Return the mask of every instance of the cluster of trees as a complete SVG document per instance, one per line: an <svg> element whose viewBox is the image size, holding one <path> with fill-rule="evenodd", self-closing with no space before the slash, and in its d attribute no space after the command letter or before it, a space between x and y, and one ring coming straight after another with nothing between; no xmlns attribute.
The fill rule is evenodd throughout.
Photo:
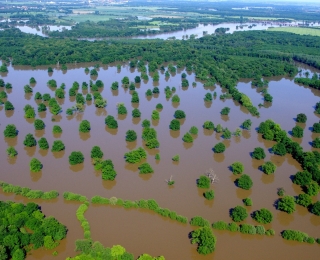
<svg viewBox="0 0 320 260"><path fill-rule="evenodd" d="M161 145L160 144L157 138L157 133L155 129L153 128L148 127L144 127L142 131L142 138L146 143L145 142L146 146L150 149L157 148Z"/></svg>
<svg viewBox="0 0 320 260"><path fill-rule="evenodd" d="M141 147L140 147L135 150L133 150L129 152L125 153L124 158L125 156L125 161L129 163L138 163L142 160L147 158L147 154L145 150Z"/></svg>
<svg viewBox="0 0 320 260"><path fill-rule="evenodd" d="M78 201L83 203L87 201L88 201L87 197L80 194L78 194L70 192L65 192L63 193L63 197L65 200L74 201Z"/></svg>
<svg viewBox="0 0 320 260"><path fill-rule="evenodd" d="M197 252L200 254L206 255L212 253L215 249L216 240L217 240L215 236L214 236L210 227L205 226L191 232L191 243L194 244L198 244Z"/></svg>
<svg viewBox="0 0 320 260"><path fill-rule="evenodd" d="M121 206L125 208L138 208L147 209L151 210L160 215L164 217L167 217L173 220L175 220L181 223L186 223L189 221L186 217L179 215L174 211L170 211L169 209L159 207L158 203L154 200L152 199L146 200L142 199L134 201L127 200L123 200L119 198L113 197L109 198L105 198L100 196L94 196L91 200L92 203L95 204L112 205L116 205Z"/></svg>
<svg viewBox="0 0 320 260"><path fill-rule="evenodd" d="M294 81L296 83L311 87L311 88L320 89L320 79L319 77L315 72L312 77L313 78L295 78Z"/></svg>
<svg viewBox="0 0 320 260"><path fill-rule="evenodd" d="M312 244L316 243L315 242L315 239L313 237L309 237L308 234L305 233L297 230L284 230L281 234L282 237L287 240L291 240L301 242L306 242Z"/></svg>
<svg viewBox="0 0 320 260"><path fill-rule="evenodd" d="M0 187L2 188L3 192L9 193L13 193L17 195L20 195L29 199L42 199L46 200L58 198L59 194L56 190L52 190L47 192L44 192L40 190L33 190L27 187L16 186L5 182L0 181Z"/></svg>
<svg viewBox="0 0 320 260"><path fill-rule="evenodd" d="M66 237L67 229L64 225L60 223L53 217L45 217L36 203L29 203L25 205L21 203L15 203L10 201L6 202L2 201L0 203L1 214L0 218L2 225L2 229L0 237L0 241L1 255L3 259L25 259L26 255L26 248L30 248L37 249L43 247L47 249L52 249L58 246L60 241Z"/></svg>
<svg viewBox="0 0 320 260"><path fill-rule="evenodd" d="M113 116L109 115L105 118L105 124L111 129L117 129L118 127L118 123L117 121Z"/></svg>

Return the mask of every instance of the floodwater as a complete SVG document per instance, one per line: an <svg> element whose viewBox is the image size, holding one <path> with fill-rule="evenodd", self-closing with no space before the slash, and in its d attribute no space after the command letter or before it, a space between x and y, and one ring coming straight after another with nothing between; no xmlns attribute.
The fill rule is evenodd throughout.
<svg viewBox="0 0 320 260"><path fill-rule="evenodd" d="M236 23L208 24L209 25L200 24L195 28L178 31L173 32L156 34L152 34L145 36L127 37L134 39L161 39L165 40L169 38L175 37L175 39L186 39L192 35L196 38L203 37L204 33L209 34L213 34L217 28L229 28L229 32L228 30L227 33L233 33L236 31L259 30L266 30L270 27L291 26L297 26L298 22L285 23L265 22L261 23L255 22L257 23L245 23L241 25ZM16 28L19 28L22 32L34 34L45 37L47 36L41 29L41 27L37 28L26 26L16 26ZM67 30L71 30L71 26L54 26L50 25L50 30L52 31L59 30L57 31ZM106 38L80 38L83 40L87 40L91 41L96 40L103 40ZM153 30L159 30L157 27Z"/></svg>
<svg viewBox="0 0 320 260"><path fill-rule="evenodd" d="M85 74L84 67L93 68L93 64L70 65L66 73L56 68L51 76L45 68L34 69L20 66L9 67L9 73L1 76L5 82L11 82L14 88L8 92L8 98L16 108L12 113L0 108L0 133L9 124L15 124L20 132L15 139L0 137L0 153L1 159L0 180L13 184L46 191L55 189L61 193L68 191L81 194L90 198L95 195L133 200L144 199L155 199L161 207L173 210L189 219L198 215L208 219L211 223L219 220L230 221L229 209L242 204L242 198L251 197L254 205L247 208L250 213L263 207L273 211L274 221L264 227L275 229L276 235L272 237L215 231L218 240L215 253L203 257L196 252L196 245L191 245L187 235L194 229L188 224L181 224L159 216L148 210L132 209L127 210L116 206L103 206L91 205L85 215L91 226L92 237L107 246L120 244L137 257L144 252L154 256L163 255L168 259L270 259L318 259L319 246L286 241L281 238L280 232L285 229L294 229L303 231L314 237L319 237L320 218L310 213L303 207L297 205L297 211L291 215L276 210L274 204L277 199L277 188L283 187L288 195L297 195L302 192L300 187L292 183L290 177L302 168L290 155L282 157L267 152L275 142L264 140L255 130L263 120L272 118L288 132L296 125L295 118L298 113L305 113L308 119L306 124L299 124L305 129L303 138L297 141L307 150L312 150L310 142L320 134L313 134L310 129L314 123L319 121L319 116L314 113L314 106L319 100L320 92L294 83L292 78L269 78L268 92L274 97L274 102L259 109L261 116L257 118L250 115L247 110L231 99L220 100L219 96L225 91L219 87L204 88L203 83L195 79L194 73L187 73L190 87L181 88L181 74L185 71L179 70L167 80L161 72L159 83L153 83L151 79L138 85L136 89L140 98L140 104L132 104L130 91L120 86L118 91L111 91L110 87L113 81L120 81L126 75L132 80L140 73L123 62L121 72L116 69L116 64L100 67L98 78L105 83L101 94L108 102L104 109L96 109L92 102L86 104L85 112L67 116L65 111L76 103L74 98L69 98L68 91L74 81L89 83L90 75ZM83 238L83 232L75 215L79 202L65 202L61 196L53 201L36 200L46 215L52 215L67 226L69 230L67 237L57 249L60 259L76 255L74 241ZM157 103L162 103L164 108L160 113L160 120L151 122L158 134L159 149L147 149L148 157L146 161L152 165L155 174L139 175L137 166L126 163L123 157L124 153L144 145L141 136L141 123L145 118L150 120ZM46 124L45 130L39 131L34 130L33 119L25 119L23 108L27 103L37 108L34 98L35 92L55 94L46 84L49 79L56 79L58 86L66 83L66 99L58 100L64 111L57 116L52 116L49 111L38 113L36 118L41 118ZM94 170L90 157L91 148L96 145L100 146L104 153L104 158L112 160L118 174L115 181L102 181L100 172ZM24 136L29 133L34 134L37 140L45 136L51 146L54 140L61 139L67 148L61 153L44 152L37 148L25 148L23 144ZM244 131L242 136L224 140L219 133L202 129L203 121L210 120L234 132L245 119L252 119L252 131ZM202 194L205 190L197 188L196 179L211 167L219 177L219 182L211 185L215 192L214 201L206 201ZM250 175L254 183L253 188L248 191L237 188L233 182L237 179L228 168L236 160L245 164L245 173ZM250 97L255 105L263 103L262 96L247 78L238 83L239 89ZM176 109L185 110L186 119L181 121L181 131L170 131L169 124ZM164 90L165 86L176 87L180 100L180 104L173 104L165 98ZM275 175L267 176L257 168L269 159L278 166ZM68 157L72 151L81 151L85 157L84 163L76 166L69 166ZM181 139L191 126L198 126L199 132L192 144L185 144ZM52 250L34 250L27 259L51 259ZM37 158L44 164L41 173L30 173L29 162L33 156ZM259 146L265 149L267 157L260 161L250 158L250 151ZM108 115L113 115L118 121L119 129L111 130L105 126L104 119ZM80 134L78 130L80 122L85 119L91 123L91 131L87 134ZM23 88L32 76L38 81L33 87L33 94L24 94ZM125 134L131 128L139 134L137 141L130 143L125 141ZM212 147L221 141L228 147L223 154L213 154ZM116 104L123 101L128 110L127 116L117 116ZM6 149L8 145L14 145L19 155L11 160L6 156ZM10 194L4 194L1 190L0 199L29 202L24 198ZM159 87L161 93L148 99L144 93L155 86ZM212 103L204 102L203 98L207 92L218 94ZM142 113L141 119L133 119L130 112L137 106ZM57 124L63 128L62 135L53 135L52 127ZM231 108L229 116L220 116L220 110L227 106ZM172 176L176 183L171 188L164 181ZM180 154L180 162L174 163L171 159L176 154ZM154 157L159 152L162 159L157 162ZM245 223L256 224L249 216ZM302 71L311 69L305 66ZM319 194L313 201L319 200ZM191 86L196 81L196 87Z"/></svg>

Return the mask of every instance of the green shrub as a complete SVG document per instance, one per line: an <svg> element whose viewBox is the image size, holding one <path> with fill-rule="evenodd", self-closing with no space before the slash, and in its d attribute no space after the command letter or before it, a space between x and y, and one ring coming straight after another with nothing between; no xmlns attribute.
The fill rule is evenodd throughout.
<svg viewBox="0 0 320 260"><path fill-rule="evenodd" d="M152 92L151 89L148 89L145 94L147 96L152 96Z"/></svg>
<svg viewBox="0 0 320 260"><path fill-rule="evenodd" d="M226 148L224 144L220 142L216 144L213 149L215 153L222 153L224 152Z"/></svg>
<svg viewBox="0 0 320 260"><path fill-rule="evenodd" d="M26 135L23 143L24 143L25 146L30 147L36 146L37 142L33 135L29 133L29 134Z"/></svg>
<svg viewBox="0 0 320 260"><path fill-rule="evenodd" d="M63 142L60 140L55 140L53 143L51 151L54 152L58 152L64 150L65 150L65 146Z"/></svg>
<svg viewBox="0 0 320 260"><path fill-rule="evenodd" d="M317 182L313 181L310 182L310 183L304 186L304 189L307 194L311 196L315 196L319 193L320 189L320 187Z"/></svg>
<svg viewBox="0 0 320 260"><path fill-rule="evenodd" d="M156 109L160 110L163 109L163 105L160 103L159 102L156 106Z"/></svg>
<svg viewBox="0 0 320 260"><path fill-rule="evenodd" d="M149 120L148 119L144 119L142 122L142 127L146 128L150 127L151 124Z"/></svg>
<svg viewBox="0 0 320 260"><path fill-rule="evenodd" d="M127 114L127 109L123 103L119 103L117 106L118 114L123 115Z"/></svg>
<svg viewBox="0 0 320 260"><path fill-rule="evenodd" d="M210 227L210 224L208 220L206 220L200 216L196 216L192 218L190 222L190 225L193 226L206 227Z"/></svg>
<svg viewBox="0 0 320 260"><path fill-rule="evenodd" d="M265 234L268 236L274 236L275 235L275 231L273 229L269 229L265 231Z"/></svg>
<svg viewBox="0 0 320 260"><path fill-rule="evenodd" d="M109 115L105 118L105 124L111 129L117 129L118 127L118 123L117 121L113 116Z"/></svg>
<svg viewBox="0 0 320 260"><path fill-rule="evenodd" d="M297 115L297 117L296 121L300 123L306 123L307 119L307 116L305 114L301 113Z"/></svg>
<svg viewBox="0 0 320 260"><path fill-rule="evenodd" d="M176 119L172 119L174 120L171 120L169 127L171 130L175 131L180 130L180 121Z"/></svg>
<svg viewBox="0 0 320 260"><path fill-rule="evenodd" d="M111 86L111 89L114 90L118 90L119 84L118 82L113 82Z"/></svg>
<svg viewBox="0 0 320 260"><path fill-rule="evenodd" d="M193 143L193 138L190 134L190 133L187 132L183 137L182 140L187 143Z"/></svg>
<svg viewBox="0 0 320 260"><path fill-rule="evenodd" d="M73 151L69 156L69 161L70 165L74 165L82 163L84 161L84 157L82 153L79 151Z"/></svg>
<svg viewBox="0 0 320 260"><path fill-rule="evenodd" d="M157 133L155 129L153 128L152 128L146 127L148 128L144 128L142 131L142 138L144 141L148 141L152 139L157 139Z"/></svg>
<svg viewBox="0 0 320 260"><path fill-rule="evenodd" d="M256 147L253 152L252 154L252 158L260 160L265 158L266 156L263 148L259 147Z"/></svg>
<svg viewBox="0 0 320 260"><path fill-rule="evenodd" d="M320 133L320 123L314 123L312 129L312 131L316 133Z"/></svg>
<svg viewBox="0 0 320 260"><path fill-rule="evenodd" d="M141 117L141 113L139 109L136 108L132 110L132 116L133 118L137 118Z"/></svg>
<svg viewBox="0 0 320 260"><path fill-rule="evenodd" d="M158 140L154 138L153 139L147 140L145 145L150 149L159 148L160 144Z"/></svg>
<svg viewBox="0 0 320 260"><path fill-rule="evenodd" d="M172 101L174 103L179 103L180 102L180 98L176 93L174 96L173 94Z"/></svg>
<svg viewBox="0 0 320 260"><path fill-rule="evenodd" d="M74 201L84 202L88 201L87 197L82 195L70 192L65 192L63 193L63 197L65 200ZM79 207L77 211L77 217L79 220L79 216L81 211L83 212L82 214L87 210L87 206L84 204L80 205L82 206L81 208Z"/></svg>
<svg viewBox="0 0 320 260"><path fill-rule="evenodd" d="M178 155L174 155L172 158L173 161L180 161L180 155L176 154Z"/></svg>
<svg viewBox="0 0 320 260"><path fill-rule="evenodd" d="M204 129L213 130L214 130L214 126L213 122L209 121L205 121L203 127Z"/></svg>
<svg viewBox="0 0 320 260"><path fill-rule="evenodd" d="M230 108L229 107L225 107L221 110L220 114L221 112L221 115L228 115L230 112Z"/></svg>
<svg viewBox="0 0 320 260"><path fill-rule="evenodd" d="M243 202L245 206L252 206L253 204L252 199L250 198L247 198L243 199Z"/></svg>
<svg viewBox="0 0 320 260"><path fill-rule="evenodd" d="M36 119L34 122L34 126L36 130L43 130L45 127L45 123L40 119Z"/></svg>
<svg viewBox="0 0 320 260"><path fill-rule="evenodd" d="M293 182L298 185L309 185L307 184L311 183L312 179L312 174L305 170L306 171L298 172L294 175Z"/></svg>
<svg viewBox="0 0 320 260"><path fill-rule="evenodd" d="M320 138L318 137L316 137L312 142L312 147L316 148L320 148Z"/></svg>
<svg viewBox="0 0 320 260"><path fill-rule="evenodd" d="M41 103L38 105L38 112L43 112L47 110L47 108L45 104Z"/></svg>
<svg viewBox="0 0 320 260"><path fill-rule="evenodd" d="M228 223L227 223L223 221L217 221L218 222L214 222L212 225L212 228L219 230L228 230Z"/></svg>
<svg viewBox="0 0 320 260"><path fill-rule="evenodd" d="M212 253L215 249L216 239L211 230L209 227L203 227L201 228L200 228L191 232L191 243L193 244L197 243L198 245L197 252L200 254L206 255Z"/></svg>
<svg viewBox="0 0 320 260"><path fill-rule="evenodd" d="M28 109L25 113L25 118L35 118L35 112L34 108L32 108Z"/></svg>
<svg viewBox="0 0 320 260"><path fill-rule="evenodd" d="M94 101L94 103L95 107L100 108L104 108L107 104L107 100L102 98L96 98Z"/></svg>
<svg viewBox="0 0 320 260"><path fill-rule="evenodd" d="M138 148L138 149L130 151L130 152L125 153L124 158L125 156L125 161L129 163L137 163L141 161L143 159L147 158L147 154L145 150L141 147Z"/></svg>
<svg viewBox="0 0 320 260"><path fill-rule="evenodd" d="M43 137L39 139L38 144L40 148L40 149L45 150L49 149L49 145L48 142L46 138Z"/></svg>
<svg viewBox="0 0 320 260"><path fill-rule="evenodd" d="M206 102L211 102L213 98L212 94L210 93L206 93L204 99Z"/></svg>
<svg viewBox="0 0 320 260"><path fill-rule="evenodd" d="M117 174L115 170L114 171L114 166L111 160L107 160L102 163L102 179L105 180L109 180L113 181L115 178Z"/></svg>
<svg viewBox="0 0 320 260"><path fill-rule="evenodd" d="M279 188L277 192L278 196L284 196L285 195L285 191L284 188Z"/></svg>
<svg viewBox="0 0 320 260"><path fill-rule="evenodd" d="M279 210L289 213L287 214L291 214L296 210L295 207L295 201L294 197L290 196L287 195L282 198L279 199L277 207Z"/></svg>
<svg viewBox="0 0 320 260"><path fill-rule="evenodd" d="M208 200L213 200L214 198L214 190L210 190L205 192L204 193L204 197Z"/></svg>
<svg viewBox="0 0 320 260"><path fill-rule="evenodd" d="M13 124L8 124L5 129L4 132L3 131L5 137L13 138L17 136L18 134L18 132L15 125Z"/></svg>
<svg viewBox="0 0 320 260"><path fill-rule="evenodd" d="M138 173L142 174L146 174L153 173L154 171L149 163L144 163L140 165L139 168L140 172Z"/></svg>
<svg viewBox="0 0 320 260"><path fill-rule="evenodd" d="M264 100L267 102L272 102L273 101L273 97L268 93L267 92L264 96Z"/></svg>
<svg viewBox="0 0 320 260"><path fill-rule="evenodd" d="M62 132L62 128L58 125L54 125L53 128L52 132L55 134L63 133Z"/></svg>
<svg viewBox="0 0 320 260"><path fill-rule="evenodd" d="M238 187L242 188L243 189L248 190L253 186L253 182L249 175L245 174L244 174L239 178L237 179L237 183Z"/></svg>
<svg viewBox="0 0 320 260"><path fill-rule="evenodd" d="M274 173L276 169L277 168L275 164L274 164L270 161L269 161L265 163L261 166L263 172L269 175Z"/></svg>
<svg viewBox="0 0 320 260"><path fill-rule="evenodd" d="M9 146L6 151L8 156L11 157L15 157L18 153L13 146Z"/></svg>
<svg viewBox="0 0 320 260"><path fill-rule="evenodd" d="M197 135L198 133L198 128L196 126L192 126L189 131L190 134Z"/></svg>
<svg viewBox="0 0 320 260"><path fill-rule="evenodd" d="M256 233L256 227L252 225L248 224L241 224L240 227L239 231L244 234L248 234L255 235Z"/></svg>
<svg viewBox="0 0 320 260"><path fill-rule="evenodd" d="M24 87L24 91L26 94L34 92L33 91L33 90L29 85L25 85Z"/></svg>
<svg viewBox="0 0 320 260"><path fill-rule="evenodd" d="M200 188L210 188L210 182L211 184L210 178L206 177L208 176L202 175L197 181L197 186Z"/></svg>
<svg viewBox="0 0 320 260"><path fill-rule="evenodd" d="M84 120L80 123L79 128L79 132L86 133L90 132L91 128L90 123L88 120Z"/></svg>
<svg viewBox="0 0 320 260"><path fill-rule="evenodd" d="M103 152L102 152L100 147L98 146L93 146L93 148L91 150L91 158L100 158L100 160L103 156Z"/></svg>
<svg viewBox="0 0 320 260"><path fill-rule="evenodd" d="M248 214L245 208L241 206L237 206L231 210L231 212L230 217L231 217L233 221L238 222L245 220L248 216Z"/></svg>
<svg viewBox="0 0 320 260"><path fill-rule="evenodd" d="M237 161L235 162L231 165L231 167L233 174L242 174L244 170L244 165L240 162Z"/></svg>
<svg viewBox="0 0 320 260"><path fill-rule="evenodd" d="M253 213L253 219L262 224L267 224L272 222L273 218L273 214L268 210L264 208L263 208L259 210L258 210Z"/></svg>
<svg viewBox="0 0 320 260"><path fill-rule="evenodd" d="M318 202L315 202L312 206L311 212L316 215L319 216L320 216L320 201L316 201Z"/></svg>
<svg viewBox="0 0 320 260"><path fill-rule="evenodd" d="M30 171L35 172L40 172L42 168L43 167L41 163L38 159L34 158L32 158L29 165L30 167Z"/></svg>
<svg viewBox="0 0 320 260"><path fill-rule="evenodd" d="M239 231L239 227L235 222L231 222L230 224L229 222L228 229L229 231L234 232L235 232Z"/></svg>
<svg viewBox="0 0 320 260"><path fill-rule="evenodd" d="M174 117L177 119L182 119L186 117L186 115L184 111L180 110L176 110L174 114Z"/></svg>
<svg viewBox="0 0 320 260"><path fill-rule="evenodd" d="M281 234L282 237L287 240L291 240L300 242L304 242L308 237L308 235L307 234L300 231L294 230L284 230Z"/></svg>
<svg viewBox="0 0 320 260"><path fill-rule="evenodd" d="M51 98L50 94L46 93L44 94L43 95L43 101L49 101Z"/></svg>
<svg viewBox="0 0 320 260"><path fill-rule="evenodd" d="M153 110L152 113L151 118L154 120L159 120L160 118L160 114L157 110Z"/></svg>
<svg viewBox="0 0 320 260"><path fill-rule="evenodd" d="M155 160L160 160L160 154L158 152L155 156Z"/></svg>
<svg viewBox="0 0 320 260"><path fill-rule="evenodd" d="M252 121L249 119L248 119L244 121L241 126L243 129L250 130L251 129Z"/></svg>
<svg viewBox="0 0 320 260"><path fill-rule="evenodd" d="M292 128L292 136L298 138L302 138L303 136L303 128L300 127L300 126L296 126Z"/></svg>
<svg viewBox="0 0 320 260"><path fill-rule="evenodd" d="M302 193L304 194L299 194L295 199L295 201L296 203L305 207L307 207L312 204L312 199L310 195L306 194Z"/></svg>

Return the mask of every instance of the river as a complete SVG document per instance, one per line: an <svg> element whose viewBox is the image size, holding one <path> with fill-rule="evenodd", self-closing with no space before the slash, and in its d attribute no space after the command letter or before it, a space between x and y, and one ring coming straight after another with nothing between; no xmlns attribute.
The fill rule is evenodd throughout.
<svg viewBox="0 0 320 260"><path fill-rule="evenodd" d="M275 142L263 140L255 130L262 121L271 118L277 122L288 132L297 124L294 119L298 113L305 113L308 118L307 124L298 124L304 128L304 137L297 141L307 150L312 150L310 142L320 134L311 133L310 128L320 118L314 111L314 105L319 101L320 91L294 84L293 78L281 77L267 78L270 82L268 91L274 98L273 103L259 109L261 116L257 118L250 115L247 110L231 99L220 100L219 96L225 91L218 86L204 89L202 82L196 79L194 73L187 73L190 87L181 88L181 75L185 70L179 70L167 80L161 72L159 83L153 83L151 79L136 86L140 99L140 104L131 104L130 91L120 86L118 91L111 91L110 87L113 81L119 81L126 75L132 80L141 73L123 63L120 72L115 64L100 66L98 78L105 84L101 95L108 100L107 108L97 109L91 101L86 104L85 112L67 116L65 110L75 104L74 98L69 98L68 91L74 81L89 83L90 75L85 74L84 67L92 68L93 64L68 65L67 73L56 68L51 76L47 74L46 66L35 69L23 66L8 66L9 73L1 75L5 82L11 82L14 88L7 94L16 109L11 113L0 107L0 133L9 124L15 124L20 132L16 138L0 138L0 153L1 159L0 180L17 185L48 191L54 189L61 193L68 191L82 194L90 198L95 195L133 200L154 198L162 208L168 208L190 218L199 215L213 222L220 220L230 222L229 209L242 204L242 198L251 197L254 205L248 208L249 213L264 207L274 213L274 221L264 227L275 229L276 233L274 237L215 231L218 240L216 251L212 254L203 257L196 252L196 245L191 245L187 235L194 229L188 224L181 224L159 216L147 210L125 209L115 206L90 206L85 215L91 226L92 237L107 246L119 244L137 256L145 252L154 256L164 255L167 260L186 259L208 260L213 259L318 259L320 246L286 241L281 238L280 232L285 229L294 229L303 231L314 237L319 237L320 219L301 206L297 206L297 211L290 215L275 209L274 203L277 198L277 188L283 187L288 195L301 194L301 188L291 182L290 177L302 168L289 154L283 157L271 154L268 150ZM47 202L36 200L46 215L53 215L68 228L68 236L57 249L60 259L76 255L74 241L83 237L83 232L75 214L78 204L67 202L60 196L56 200ZM147 149L148 161L154 169L154 175L139 175L137 166L126 163L123 157L125 152L145 145L141 138L141 123L143 119L151 119L151 112L159 102L165 106L160 113L160 120L152 121L152 126L157 130L160 149ZM35 92L55 94L46 84L49 79L56 79L58 86L66 83L66 98L58 101L64 110L59 116L52 116L49 111L37 113L37 118L41 118L46 124L45 130L34 130L33 119L25 119L23 109L26 103L38 108L34 96ZM105 159L112 159L118 174L115 181L102 181L100 173L91 166L90 150L95 145L101 146ZM29 133L35 134L37 140L45 136L51 146L54 140L61 139L65 144L66 150L58 153L44 152L37 148L25 148L23 144L24 136ZM242 136L224 140L220 134L202 128L204 121L208 120L234 131L249 117L253 122L251 131L242 130ZM204 190L197 188L195 180L209 168L213 168L221 181L212 185L216 195L213 201L206 201L202 194ZM234 183L236 178L228 168L235 160L245 164L245 173L251 176L254 183L253 188L248 191L237 188ZM276 174L267 176L258 169L263 162L252 159L249 154L259 145L265 149L267 156L264 161L272 160L277 166ZM249 79L242 79L238 85L239 90L247 94L256 106L263 102L261 93L251 86ZM176 109L184 110L187 114L180 131L171 131L168 126ZM82 151L85 157L84 164L69 167L68 157L72 151ZM165 86L175 87L181 100L178 105L165 98L164 90ZM182 138L192 125L198 127L199 132L192 144L183 143ZM52 258L52 250L39 249L28 256L28 260ZM44 166L40 173L30 173L29 162L32 157L38 158ZM104 119L108 115L113 115L118 120L119 128L112 131L105 126ZM89 134L78 133L79 122L85 119L90 121L92 129ZM125 134L128 129L136 130L138 137L137 141L130 143L125 141ZM23 88L33 76L37 82L33 88L33 94L24 94ZM5 148L9 145L14 145L19 155L12 160L7 157ZM25 202L29 200L10 194L4 194L1 190L0 199ZM118 116L116 104L123 101L128 110L127 116ZM223 154L214 154L212 148L218 142L223 142L227 148ZM147 99L145 91L158 85L161 93ZM212 103L204 102L203 98L207 92L218 94ZM137 106L142 113L141 119L133 119L130 112ZM52 127L57 124L64 129L62 135L53 135ZM228 105L231 109L229 116L220 116L220 110ZM164 181L172 175L176 183L170 188ZM180 163L174 163L171 159L176 154L180 154ZM162 159L157 162L153 156L159 152ZM244 223L259 224L248 217ZM196 88L192 86L191 82L197 82ZM310 71L309 66L302 69ZM313 200L319 200L319 195Z"/></svg>

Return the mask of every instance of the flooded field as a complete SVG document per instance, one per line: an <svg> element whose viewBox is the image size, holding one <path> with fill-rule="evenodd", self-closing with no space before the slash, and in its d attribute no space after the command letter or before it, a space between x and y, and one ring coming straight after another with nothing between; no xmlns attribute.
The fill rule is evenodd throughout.
<svg viewBox="0 0 320 260"><path fill-rule="evenodd" d="M13 88L8 93L8 99L15 107L15 111L6 111L0 105L0 133L4 130L7 124L15 124L20 133L15 139L0 137L0 154L1 158L0 180L17 185L45 191L56 190L61 194L58 199L50 201L35 200L46 215L53 215L69 229L67 237L57 249L60 259L76 255L74 241L83 237L83 232L75 214L80 203L66 202L61 195L66 191L83 194L89 198L95 195L133 200L144 199L155 199L161 207L170 209L190 219L195 216L201 216L212 222L220 220L231 222L229 210L238 205L243 205L242 199L251 196L254 205L248 208L249 213L262 208L268 208L274 215L274 221L264 227L276 229L275 237L247 235L225 231L213 231L217 238L216 251L212 254L203 257L196 252L196 245L191 245L188 235L194 228L187 224L181 224L162 217L148 210L126 209L116 206L103 206L91 205L85 215L91 226L92 239L100 241L105 247L120 244L137 257L144 252L154 256L164 255L167 260L186 259L318 259L320 245L285 241L279 233L286 228L303 231L316 238L320 236L320 218L297 204L295 213L289 215L276 209L274 203L278 198L276 189L283 187L288 195L296 196L302 192L300 186L293 184L290 177L302 168L290 155L280 157L268 151L276 142L263 140L256 130L259 124L267 119L272 119L288 132L296 125L296 114L305 113L308 118L306 124L299 124L304 130L304 138L296 139L306 150L313 150L309 142L320 135L312 133L310 129L320 118L314 111L315 104L319 101L320 91L297 85L292 78L278 77L269 79L268 91L273 97L273 103L260 108L260 118L252 117L246 108L231 99L220 100L219 96L226 91L218 86L207 88L190 73L181 70L168 78L161 72L159 83L154 83L149 75L149 81L135 85L141 101L138 105L131 103L131 91L121 86L122 77L128 76L131 82L141 73L136 69L131 69L123 62L121 70L117 70L116 64L100 67L97 79L84 72L85 67L93 68L93 64L69 65L66 73L56 68L52 74L48 74L47 67L36 69L21 66L9 67L9 74L0 74L3 80L12 84ZM65 99L57 99L63 111L55 117L48 111L35 114L46 123L45 130L34 130L33 119L25 119L23 108L28 103L37 110L37 102L33 99L36 92L54 94L54 90L46 85L49 79L56 79L58 87L65 82ZM71 116L66 115L66 110L75 104L75 97L69 97L68 92L75 80L80 83L80 94L82 81L89 83L90 79L100 80L105 84L101 94L107 101L106 108L96 108L92 102L87 102L83 113L77 112ZM115 181L104 181L91 163L90 152L94 145L99 145L104 153L104 159L111 159L118 174ZM140 175L138 166L124 162L124 152L143 146L149 155L146 161L154 168L154 174ZM24 137L30 132L38 139L46 137L51 147L54 140L62 140L67 148L62 152L41 151L39 147L25 148L23 144ZM242 136L224 140L219 133L203 129L202 124L208 120L234 132L247 118L253 121L251 131L242 130ZM214 201L207 201L203 196L204 190L196 187L196 180L211 167L219 177L219 182L211 186L215 192ZM254 185L249 191L238 188L234 183L237 177L230 172L229 165L238 160L244 164L246 173L252 178ZM142 128L141 124L144 119L149 119L157 132L160 145L159 149L148 149L141 137ZM239 90L249 96L255 106L264 102L263 97L256 87L252 87L250 79L242 79L238 85ZM186 119L181 120L181 130L171 131L169 125L177 108L186 112ZM84 163L76 166L69 166L68 157L72 151L81 151L85 157ZM267 175L258 169L264 162L270 160L278 166L274 175ZM192 144L183 143L182 137L194 125L200 130ZM181 103L173 103L164 95L165 86L175 87ZM33 252L27 259L52 259L52 251L41 249ZM29 161L34 157L41 161L44 167L40 173L29 172ZM267 155L264 160L251 159L250 153L258 146L263 147ZM104 120L107 115L113 115L118 121L119 128L113 131L105 125ZM27 199L0 191L0 199L18 201L26 203ZM85 119L91 123L91 133L84 134L79 132L79 123ZM135 130L139 138L134 142L125 142L125 132L130 129ZM33 76L38 83L32 86L34 94L25 94L23 88ZM216 154L211 150L217 142L223 142L227 148L223 154ZM151 114L159 102L163 105L159 120L151 120ZM117 105L120 101L124 103L128 111L127 115L117 115ZM9 158L6 153L7 146L14 146L19 154L14 158ZM160 93L147 98L144 92L156 86L160 88ZM186 88L181 87L181 75L186 72L190 86ZM205 93L218 94L212 102L204 102ZM132 118L131 111L138 107L142 114L140 119ZM64 133L57 135L52 133L53 125L60 125ZM231 110L229 116L221 116L220 110L229 106ZM113 91L109 88L114 80L119 82L119 90ZM170 188L164 181L172 176L175 182ZM172 162L172 156L180 154L180 162ZM258 225L249 216L244 223ZM155 161L155 153L160 153L161 161ZM310 68L304 66L302 73ZM320 198L319 193L315 200Z"/></svg>

